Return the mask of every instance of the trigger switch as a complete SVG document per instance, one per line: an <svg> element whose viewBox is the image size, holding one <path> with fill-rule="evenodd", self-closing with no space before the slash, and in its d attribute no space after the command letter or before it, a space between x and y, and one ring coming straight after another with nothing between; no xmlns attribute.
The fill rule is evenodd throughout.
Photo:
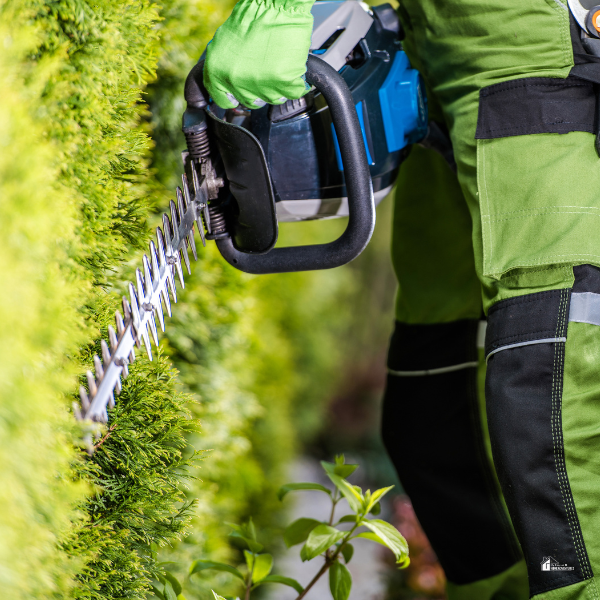
<svg viewBox="0 0 600 600"><path fill-rule="evenodd" d="M297 100L287 100L284 104L271 106L269 113L270 122L276 123L287 120L308 111L313 106L313 95L309 93L303 97Z"/></svg>

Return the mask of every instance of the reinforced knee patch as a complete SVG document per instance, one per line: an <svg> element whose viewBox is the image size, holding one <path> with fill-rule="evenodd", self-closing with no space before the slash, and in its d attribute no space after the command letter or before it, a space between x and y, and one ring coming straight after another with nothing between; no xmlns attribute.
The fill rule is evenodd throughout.
<svg viewBox="0 0 600 600"><path fill-rule="evenodd" d="M487 411L494 461L511 517L527 562L531 596L593 579L593 573L577 508L577 490L572 489L567 467L563 413L565 359L572 365L585 360L586 347L574 348L575 352L564 356L570 322L600 325L600 269L587 265L574 267L575 287L531 294L498 302L489 310L486 349L488 364L486 384ZM580 462L586 470L585 461L594 464L594 438L589 438L572 445L572 456L585 456ZM570 414L576 416L579 409L577 395L584 396L578 389L569 394L575 408ZM587 469L588 484L594 473ZM598 535L598 528L589 534Z"/></svg>
<svg viewBox="0 0 600 600"><path fill-rule="evenodd" d="M409 325L398 323L392 339L388 360L389 374L383 409L382 428L383 439L404 488L410 497L417 515L450 581L458 585L472 583L501 573L517 562L521 556L500 498L495 476L486 455L477 394L478 354L476 340L479 322L475 320L463 320L451 323L435 325Z"/></svg>

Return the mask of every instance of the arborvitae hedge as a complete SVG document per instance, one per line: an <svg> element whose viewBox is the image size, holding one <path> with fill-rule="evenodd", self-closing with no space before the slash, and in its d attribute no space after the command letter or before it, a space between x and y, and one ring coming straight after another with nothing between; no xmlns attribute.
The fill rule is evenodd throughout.
<svg viewBox="0 0 600 600"><path fill-rule="evenodd" d="M318 419L312 410L327 393L327 376L335 361L334 335L341 327L338 305L349 284L345 273L252 278L231 269L210 249L203 251L168 328L168 341L162 343L181 373L178 379L165 353L151 364L140 354L92 460L76 447L78 433L68 409L92 357L149 238L150 227L170 196L180 170L178 152L185 145L180 132L183 79L234 2L201 0L0 0L0 289L0 589L6 598L146 598L159 554L183 563L200 556L226 557L230 552L223 523L254 513L264 527L278 524L270 493L281 480L284 462L293 455L297 429L307 434ZM190 480L201 449L212 449L202 464L201 479ZM207 590L189 583L188 600Z"/></svg>

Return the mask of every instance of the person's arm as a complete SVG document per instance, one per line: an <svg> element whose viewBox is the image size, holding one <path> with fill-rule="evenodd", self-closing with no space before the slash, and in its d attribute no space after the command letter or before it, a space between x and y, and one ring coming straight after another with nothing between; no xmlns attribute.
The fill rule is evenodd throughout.
<svg viewBox="0 0 600 600"><path fill-rule="evenodd" d="M287 99L298 99L306 93L307 87L304 77L312 34L313 21L311 10L315 0L239 0L230 16L218 30L208 47L204 73L204 82L214 102L223 108L233 108L240 103L249 108L258 108L266 104L281 104Z"/></svg>

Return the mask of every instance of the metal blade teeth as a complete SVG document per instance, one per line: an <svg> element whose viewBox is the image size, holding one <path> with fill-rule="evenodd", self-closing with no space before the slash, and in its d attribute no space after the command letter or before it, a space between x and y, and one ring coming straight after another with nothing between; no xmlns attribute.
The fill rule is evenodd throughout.
<svg viewBox="0 0 600 600"><path fill-rule="evenodd" d="M171 301L177 303L177 292L175 282L175 272L183 289L185 285L182 265L184 261L188 273L191 273L188 247L197 261L197 250L194 237L194 228L198 229L204 246L206 242L202 218L210 232L210 219L206 186L200 184L196 165L191 163L193 191L186 176L182 175L182 187L176 190L176 202L170 201L168 214L163 214L162 226L156 229L156 240L150 242L148 254L143 256L141 269L136 269L135 282L128 285L128 297L122 299L122 312L115 311L115 327L108 325L108 341L102 340L100 355L93 358L95 375L90 371L86 372L88 390L80 386L80 405L74 402L73 411L78 420L90 419L106 423L108 419L107 407L112 408L115 404L114 394L120 394L122 388L121 379L128 376L128 365L135 361L135 346L140 348L143 343L150 361L152 357L150 335L158 348L159 343L156 316L163 332L165 329L163 306L168 316L172 316Z"/></svg>
<svg viewBox="0 0 600 600"><path fill-rule="evenodd" d="M80 386L80 398L82 407L84 412L86 413L90 406L89 398L87 392L83 386Z"/></svg>
<svg viewBox="0 0 600 600"><path fill-rule="evenodd" d="M167 272L167 269L171 270L164 259L159 259L156 246L152 240L150 243L150 252L153 277L155 281L160 281L162 274ZM173 316L172 315L168 292L167 285L160 285L160 299L157 301L163 300L162 301L169 317ZM162 311L162 305L159 305L161 325L164 332L164 317Z"/></svg>
<svg viewBox="0 0 600 600"><path fill-rule="evenodd" d="M147 256L143 256L143 262L144 272L142 280L144 285L144 298L143 309L148 313L150 313L149 319L149 323L156 348L159 345L157 328L155 318L155 313L157 313L157 306L160 307L158 302L156 306L152 301L153 291L153 284L149 262Z"/></svg>
<svg viewBox="0 0 600 600"><path fill-rule="evenodd" d="M186 210L185 207L181 189L178 187L176 191L177 198L176 213L177 214L178 230L180 230ZM187 235L183 236L178 235L178 245L180 248L180 253L184 260L188 274L191 275L190 263L187 244L186 241ZM175 203L171 202L171 210L173 210L173 206ZM193 234L193 229L191 233Z"/></svg>
<svg viewBox="0 0 600 600"><path fill-rule="evenodd" d="M134 327L138 336L144 344L148 355L149 360L152 360L152 355L150 341L147 326L142 320L140 312L140 307L134 286L130 282L129 286L131 307ZM136 272L136 277L138 289L142 291L142 298L143 296L143 288L139 278L141 274L139 268Z"/></svg>
<svg viewBox="0 0 600 600"><path fill-rule="evenodd" d="M88 370L86 373L86 376L88 384L89 394L92 398L96 395L97 391L97 389L96 382L94 376L91 371Z"/></svg>
<svg viewBox="0 0 600 600"><path fill-rule="evenodd" d="M175 268L182 288L183 290L185 286L179 253L174 244L174 235L172 232L175 232L176 220L173 224L167 215L163 215L163 230L165 238L165 244L167 256L167 261ZM170 202L172 215L176 213L175 205L173 201Z"/></svg>
<svg viewBox="0 0 600 600"><path fill-rule="evenodd" d="M158 258L156 254L156 248L153 242L150 242L149 251L151 257L150 262L146 256L144 256L144 268L151 272L151 277L153 282L157 282L160 287L159 295L156 299L155 305L154 307L160 323L162 332L165 332L165 325L162 305L163 293L165 289L165 285L160 285L160 269L158 263Z"/></svg>
<svg viewBox="0 0 600 600"><path fill-rule="evenodd" d="M118 340L114 329L110 324L108 327L108 331L110 347L111 351L114 352L117 348L118 344ZM118 312L119 316L120 318L120 314Z"/></svg>
<svg viewBox="0 0 600 600"><path fill-rule="evenodd" d="M190 267L189 257L186 246L184 242L178 250L177 248L180 244L180 240L178 235L174 235L174 252L182 255L185 262L188 274L191 274ZM171 221L174 231L178 232L180 225L179 212L174 201L170 200ZM181 262L179 259L176 265L178 271L178 275L183 289L185 286L181 266ZM181 190L178 188L177 192L178 200L181 204L181 208L183 208L181 199Z"/></svg>
<svg viewBox="0 0 600 600"><path fill-rule="evenodd" d="M159 262L161 265L165 264L166 266L168 287L171 292L174 302L177 303L177 297L174 277L172 264L169 263L166 254L166 246L165 237L160 226L157 230L157 240L159 256ZM168 304L168 296L165 289L166 304Z"/></svg>

